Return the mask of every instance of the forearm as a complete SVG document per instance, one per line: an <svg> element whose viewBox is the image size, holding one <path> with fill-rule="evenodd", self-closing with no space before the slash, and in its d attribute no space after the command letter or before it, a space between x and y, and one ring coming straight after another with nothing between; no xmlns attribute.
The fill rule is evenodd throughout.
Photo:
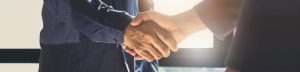
<svg viewBox="0 0 300 72"><path fill-rule="evenodd" d="M194 10L192 9L190 10L189 10L180 14L176 15L175 15L171 17L175 24L177 24L177 25L179 29L173 32L173 35L176 40L179 43L180 42L187 37L194 33L198 31L205 30L203 29L208 28L205 25Z"/></svg>
<svg viewBox="0 0 300 72"><path fill-rule="evenodd" d="M98 2L88 2L88 0L71 0L71 4L69 8L72 10L72 24L74 24L74 27L80 31L82 33L89 37L92 41L97 42L116 43L122 43L123 41L123 37L124 33L123 32L126 26L130 23L131 19L132 19L130 15L123 11L118 11L113 9L112 7L105 4L100 0L95 0ZM96 3L99 2L99 5L95 5L91 3Z"/></svg>
<svg viewBox="0 0 300 72"><path fill-rule="evenodd" d="M206 28L208 28L213 32L216 37L222 40L223 39L230 34L234 30L235 26L237 19L239 9L241 2L240 0L231 0L227 2L223 2L220 0L207 0L199 4L192 9L183 13L171 17L176 24L178 24L179 28L182 32L181 36L177 34L176 34L175 38L178 38L178 41L180 41L184 39L186 37L190 35L195 32L200 31Z"/></svg>
<svg viewBox="0 0 300 72"><path fill-rule="evenodd" d="M92 2L88 0L71 0L71 8L75 11L84 16L84 17L89 19L97 24L101 24L112 28L117 29L121 31L123 31L130 22L132 20L132 16L127 13L128 12L116 10L111 6L107 5L103 2L100 0L92 0ZM117 20L119 21L114 21Z"/></svg>

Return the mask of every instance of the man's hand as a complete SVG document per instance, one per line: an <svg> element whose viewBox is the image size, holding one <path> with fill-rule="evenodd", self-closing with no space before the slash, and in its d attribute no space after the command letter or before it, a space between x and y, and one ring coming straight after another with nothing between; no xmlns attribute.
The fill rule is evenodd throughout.
<svg viewBox="0 0 300 72"><path fill-rule="evenodd" d="M211 1L209 0L199 5L204 7L202 8L201 9L201 13L198 9L194 9L194 8L179 14L171 16L166 15L153 11L149 11L141 12L136 18L132 20L131 25L137 26L138 25L145 21L152 21L156 23L164 29L171 33L177 42L178 43L188 36L194 33L195 32L200 31L206 29L208 25L209 26L211 30L217 38L221 39L222 40L223 39L230 34L234 30L237 18L239 13L238 14L239 8L239 2L235 3L231 2L226 3L222 2L219 2L219 0L213 0ZM208 24L203 24L205 23L201 20L205 18L206 23L210 23ZM202 14L202 19L198 16ZM231 0L234 1L236 0Z"/></svg>
<svg viewBox="0 0 300 72"><path fill-rule="evenodd" d="M149 22L144 22L140 25L136 26L133 26L129 25L126 30L125 33L125 40L124 44L129 48L133 50L136 54L133 55L137 55L145 59L150 62L154 60L155 59L160 59L163 57L168 57L170 54L170 49L174 51L176 51L179 49L176 47L177 43L176 42L171 35L167 31L163 29L159 26L153 22L151 22L147 21Z"/></svg>
<svg viewBox="0 0 300 72"><path fill-rule="evenodd" d="M152 21L154 22L162 28L166 30L166 31L172 35L172 36L176 41L178 43L182 40L184 40L182 39L187 36L186 35L183 31L184 30L189 30L187 29L182 29L186 27L183 27L182 23L178 22L179 21L181 20L175 20L177 19L172 16L169 16L162 14L159 13L154 11L144 11L146 12L142 12L132 20L131 25L136 26L141 25L142 22L147 21Z"/></svg>
<svg viewBox="0 0 300 72"><path fill-rule="evenodd" d="M150 21L154 22L172 36L168 37L173 37L176 41L178 43L182 41L183 39L192 34L195 32L203 30L207 28L206 25L210 26L211 31L212 30L216 37L222 40L223 39L233 31L235 26L233 22L235 22L237 13L235 12L238 6L238 2L236 3L231 3L231 1L227 4L228 3L223 4L221 4L225 2L219 2L218 0L214 0L212 1L208 0L206 3L202 3L205 5L200 5L204 7L199 9L204 12L198 12L198 9L194 9L194 8L182 13L173 16L169 16L153 11L148 11L142 12L132 20L131 25L133 25L133 27L137 27L144 24L142 23L145 22ZM128 48L125 48L126 51L130 53L137 58L143 58L143 56L138 56L140 55L133 47L133 50ZM202 20L203 19L207 20L205 21L211 21L208 23L212 24L204 24ZM200 19L199 15L206 15L205 18ZM139 40L143 43L147 43L148 42L143 42L143 40ZM166 43L169 41L161 40L162 41ZM171 50L176 51L178 50L176 50L171 48ZM210 18L209 19L209 20L206 19ZM215 22L213 23L211 23L211 22ZM234 1L236 0L231 0ZM142 38L137 38L140 39Z"/></svg>

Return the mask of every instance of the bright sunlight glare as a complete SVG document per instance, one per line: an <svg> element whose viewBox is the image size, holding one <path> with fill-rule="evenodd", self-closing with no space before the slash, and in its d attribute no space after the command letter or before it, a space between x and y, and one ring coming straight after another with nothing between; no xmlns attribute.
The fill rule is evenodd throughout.
<svg viewBox="0 0 300 72"><path fill-rule="evenodd" d="M170 15L174 15L180 13L181 13L188 10L193 8L193 6L197 4L203 0L153 0L154 2L154 6L155 6L154 10L164 14ZM180 48L213 48L213 35L207 28L206 30L200 31L195 33L187 38L177 46Z"/></svg>

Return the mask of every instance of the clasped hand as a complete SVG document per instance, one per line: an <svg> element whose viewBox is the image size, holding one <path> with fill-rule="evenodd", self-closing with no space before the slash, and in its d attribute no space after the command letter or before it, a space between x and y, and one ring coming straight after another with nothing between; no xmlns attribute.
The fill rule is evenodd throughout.
<svg viewBox="0 0 300 72"><path fill-rule="evenodd" d="M134 56L136 60L140 60L144 59L148 61L149 62L160 59L164 57L168 57L170 55L170 51L178 51L177 44L177 42L175 38L176 34L180 34L180 33L177 26L169 17L152 11L148 12L144 12L139 15L134 19L132 20L131 24L127 27L125 31L124 42L124 50Z"/></svg>

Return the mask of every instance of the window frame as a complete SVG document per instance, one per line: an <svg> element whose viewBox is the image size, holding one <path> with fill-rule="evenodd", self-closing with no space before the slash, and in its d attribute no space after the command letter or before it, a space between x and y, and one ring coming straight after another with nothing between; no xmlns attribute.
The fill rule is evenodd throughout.
<svg viewBox="0 0 300 72"><path fill-rule="evenodd" d="M215 38L214 39L214 48L183 48L179 50L179 51L175 53L171 53L170 57L166 58L163 59L158 62L160 62L160 66L165 67L225 67L225 63L228 50L229 50L229 46L231 42L232 38L232 35L228 36L225 40L219 40ZM21 48L23 49L0 49L0 63L38 63L40 53L40 49L25 49Z"/></svg>

